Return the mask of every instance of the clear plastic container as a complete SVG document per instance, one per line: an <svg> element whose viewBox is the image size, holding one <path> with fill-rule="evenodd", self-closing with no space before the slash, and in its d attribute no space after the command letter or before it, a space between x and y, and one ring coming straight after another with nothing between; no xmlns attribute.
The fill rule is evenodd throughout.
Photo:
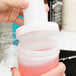
<svg viewBox="0 0 76 76"><path fill-rule="evenodd" d="M19 46L18 47L18 51L19 65L19 69L21 73L22 76L40 76L45 73L51 70L57 66L58 66L59 62L59 53L60 53L57 42L55 41L55 37L56 31L55 33L51 31L43 30L45 31L36 31L23 34L23 36L24 36L20 42Z"/></svg>
<svg viewBox="0 0 76 76"><path fill-rule="evenodd" d="M4 59L3 57L3 61L4 65L5 65L10 68L13 67L18 67L18 63L17 54L17 48L18 40L15 38L12 37L16 34L11 32L5 32L7 33L3 33L1 36L2 42L1 46L2 44Z"/></svg>
<svg viewBox="0 0 76 76"><path fill-rule="evenodd" d="M1 62L4 57L4 50L3 43L7 42L3 40L1 36L2 36L2 34L6 33L5 29L0 29L0 60Z"/></svg>

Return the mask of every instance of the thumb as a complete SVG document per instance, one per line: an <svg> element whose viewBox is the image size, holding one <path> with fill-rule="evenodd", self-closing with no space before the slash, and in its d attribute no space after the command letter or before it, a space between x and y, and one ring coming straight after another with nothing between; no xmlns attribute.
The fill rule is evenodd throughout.
<svg viewBox="0 0 76 76"><path fill-rule="evenodd" d="M28 3L26 0L0 0L0 11L3 10L1 11L6 10L10 8L19 8L23 9L27 8L29 4Z"/></svg>
<svg viewBox="0 0 76 76"><path fill-rule="evenodd" d="M65 76L64 73L66 69L65 65L62 63L60 63L56 68L47 73L41 76L63 76L64 75Z"/></svg>
<svg viewBox="0 0 76 76"><path fill-rule="evenodd" d="M19 71L17 71L19 70L15 68L11 68L12 74L12 76L21 76Z"/></svg>
<svg viewBox="0 0 76 76"><path fill-rule="evenodd" d="M6 0L7 5L11 7L23 8L27 8L28 4L29 3L25 0L11 0L13 1L9 0Z"/></svg>

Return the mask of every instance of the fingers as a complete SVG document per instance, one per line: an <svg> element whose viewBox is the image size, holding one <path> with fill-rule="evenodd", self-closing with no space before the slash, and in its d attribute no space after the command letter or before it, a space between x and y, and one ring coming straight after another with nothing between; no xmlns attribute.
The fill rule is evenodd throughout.
<svg viewBox="0 0 76 76"><path fill-rule="evenodd" d="M0 11L2 11L6 10L10 8L17 8L26 9L29 5L29 3L25 0L11 0L13 1L9 0L0 0Z"/></svg>
<svg viewBox="0 0 76 76"><path fill-rule="evenodd" d="M23 8L23 9L28 7L29 4L28 3L26 0L12 0L12 3L11 0L6 0L7 5L11 7L12 7L16 8L14 7L19 8Z"/></svg>
<svg viewBox="0 0 76 76"><path fill-rule="evenodd" d="M49 12L49 9L48 4L45 4L45 8L46 12Z"/></svg>
<svg viewBox="0 0 76 76"><path fill-rule="evenodd" d="M12 9L11 9L8 16L9 18L8 17L8 22L13 22L21 26L25 23L24 22L21 18L18 17L20 13L20 12L23 10L14 8Z"/></svg>
<svg viewBox="0 0 76 76"><path fill-rule="evenodd" d="M21 26L25 25L24 24L24 20L18 17L17 17L15 21L13 22Z"/></svg>
<svg viewBox="0 0 76 76"><path fill-rule="evenodd" d="M49 10L48 4L45 4L45 9L47 13ZM22 17L23 15L23 9L21 9L20 14Z"/></svg>
<svg viewBox="0 0 76 76"><path fill-rule="evenodd" d="M19 69L14 68L10 69L12 70L12 76L21 76L19 71L17 70Z"/></svg>
<svg viewBox="0 0 76 76"><path fill-rule="evenodd" d="M45 74L41 76L65 76L64 73L66 69L65 65L62 63L60 63L58 67Z"/></svg>
<svg viewBox="0 0 76 76"><path fill-rule="evenodd" d="M62 73L63 72L64 73L66 69L66 66L61 62L57 68L56 70L60 70L58 71Z"/></svg>
<svg viewBox="0 0 76 76"><path fill-rule="evenodd" d="M66 74L62 75L65 76L66 76Z"/></svg>
<svg viewBox="0 0 76 76"><path fill-rule="evenodd" d="M44 75L41 76L66 76L64 73L66 69L64 64L62 63L60 63L58 67L50 72ZM11 71L12 69L12 76L21 76L20 73L16 68L12 68ZM62 74L57 74L60 73Z"/></svg>

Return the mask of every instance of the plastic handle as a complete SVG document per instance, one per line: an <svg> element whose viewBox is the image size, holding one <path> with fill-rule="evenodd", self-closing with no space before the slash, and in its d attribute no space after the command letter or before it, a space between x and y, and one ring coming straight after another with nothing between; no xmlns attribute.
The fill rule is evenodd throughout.
<svg viewBox="0 0 76 76"><path fill-rule="evenodd" d="M45 22L49 19L47 19L47 14L45 10L44 0L28 0L29 4L29 7L28 8L24 10L24 20L25 24L29 24L30 23L31 24L32 23Z"/></svg>

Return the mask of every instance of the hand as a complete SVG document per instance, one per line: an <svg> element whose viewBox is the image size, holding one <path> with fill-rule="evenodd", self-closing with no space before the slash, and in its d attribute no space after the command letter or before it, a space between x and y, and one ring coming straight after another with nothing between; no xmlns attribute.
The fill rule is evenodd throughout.
<svg viewBox="0 0 76 76"><path fill-rule="evenodd" d="M43 75L41 76L65 76L65 72L64 74L66 67L65 69L65 65L62 63L60 63L58 67ZM12 70L12 74L14 75L11 76L21 76L19 71L15 68Z"/></svg>
<svg viewBox="0 0 76 76"><path fill-rule="evenodd" d="M62 63L60 63L59 66L47 73L41 76L66 76L65 73L66 68L64 64Z"/></svg>
<svg viewBox="0 0 76 76"><path fill-rule="evenodd" d="M21 26L25 23L24 22L21 18L17 17L20 15L23 16L23 9L26 9L29 5L29 3L27 1L23 0L11 0L13 1L9 0L0 0L0 22L13 22ZM46 8L47 13L49 10L48 6L46 5L45 4Z"/></svg>
<svg viewBox="0 0 76 76"><path fill-rule="evenodd" d="M11 69L12 73L12 76L21 76L20 71L19 73L18 69L14 68Z"/></svg>

